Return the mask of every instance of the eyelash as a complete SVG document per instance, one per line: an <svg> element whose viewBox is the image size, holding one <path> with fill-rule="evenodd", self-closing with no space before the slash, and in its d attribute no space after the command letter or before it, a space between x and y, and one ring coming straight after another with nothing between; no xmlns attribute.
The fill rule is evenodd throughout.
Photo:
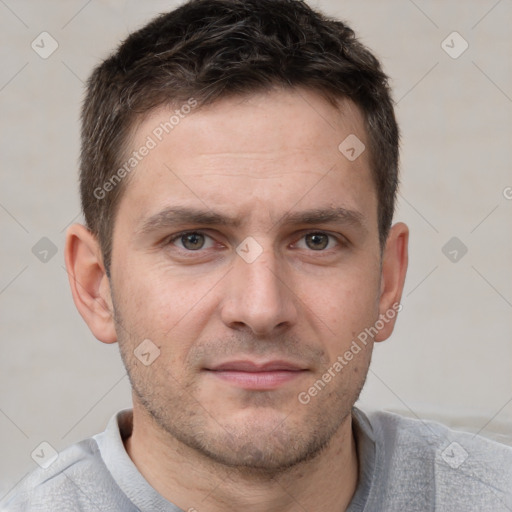
<svg viewBox="0 0 512 512"><path fill-rule="evenodd" d="M328 236L330 240L334 240L338 247L343 247L348 245L348 243L344 238L338 237L328 232L315 230L314 230L303 233L294 244L298 241L303 239L307 236L316 234ZM172 236L172 237L167 239L166 245L172 245L175 241L180 239L184 236L190 234L199 234L214 240L213 237L203 231L199 230L191 230L187 231L184 231ZM191 250L175 246L178 250L182 252L191 254L204 252L205 250L201 249L195 250ZM330 248L316 251L310 248L310 252L315 253L315 252L322 253L328 253L335 248Z"/></svg>

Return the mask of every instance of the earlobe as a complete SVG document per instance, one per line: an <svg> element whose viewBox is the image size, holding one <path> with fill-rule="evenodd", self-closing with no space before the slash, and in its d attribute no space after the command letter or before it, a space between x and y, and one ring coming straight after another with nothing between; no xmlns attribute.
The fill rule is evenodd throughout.
<svg viewBox="0 0 512 512"><path fill-rule="evenodd" d="M392 226L386 244L383 254L380 297L379 302L379 318L385 326L375 336L374 341L383 341L389 337L393 330L398 312L401 308L400 304L405 280L408 263L408 245L409 231L407 225L401 222Z"/></svg>
<svg viewBox="0 0 512 512"><path fill-rule="evenodd" d="M113 317L113 311L110 286L103 263L100 249L97 239L84 225L74 224L68 228L66 235L65 260L70 285L74 302L80 314L87 324L96 338L105 343L112 343L117 341L117 337Z"/></svg>

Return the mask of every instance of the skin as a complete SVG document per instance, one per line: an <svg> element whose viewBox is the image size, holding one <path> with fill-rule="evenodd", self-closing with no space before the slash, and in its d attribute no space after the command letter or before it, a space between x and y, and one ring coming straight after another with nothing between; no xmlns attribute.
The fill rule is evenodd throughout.
<svg viewBox="0 0 512 512"><path fill-rule="evenodd" d="M253 511L345 510L357 486L358 465L350 413L366 378L374 341L386 340L393 330L395 317L305 406L298 401L299 392L307 391L350 346L354 338L400 301L407 267L408 227L400 222L393 226L382 254L378 239L377 198L366 150L352 163L337 148L350 133L366 142L362 113L353 103L344 99L336 109L315 92L300 90L275 90L242 98L228 98L192 112L140 162L127 183L114 225L111 279L107 278L96 238L83 226L75 224L67 231L66 260L75 304L96 338L106 343L118 342L133 386L134 426L132 435L124 442L128 453L147 481L163 496L181 508L212 512L243 509ZM294 362L303 370L292 379L268 390L246 389L218 377L210 368L235 358L260 362L279 359ZM143 233L142 228L147 219L167 207L191 207L238 219L238 225L206 224L184 220ZM310 210L344 208L358 213L359 223L286 221L286 216ZM159 123L168 120L174 108L157 108L135 130L131 146L138 149ZM160 355L147 367L134 356L134 349L147 338L160 350ZM263 252L250 264L235 251L247 237L253 237ZM185 231L199 231L206 238L183 238L170 239Z"/></svg>

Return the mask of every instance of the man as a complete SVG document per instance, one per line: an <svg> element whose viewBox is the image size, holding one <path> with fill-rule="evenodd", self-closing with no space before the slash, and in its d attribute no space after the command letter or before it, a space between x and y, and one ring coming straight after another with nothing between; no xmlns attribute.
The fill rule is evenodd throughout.
<svg viewBox="0 0 512 512"><path fill-rule="evenodd" d="M407 264L408 227L392 222L398 178L398 132L386 77L376 59L343 23L330 20L296 0L193 0L134 33L90 77L82 115L81 199L87 226L74 225L67 231L66 260L75 305L97 339L118 344L133 387L133 411L122 411L112 419L105 432L64 450L49 468L34 473L3 510L217 511L339 511L512 510L512 449L489 441L449 430L439 425L382 413L367 415L354 407L368 372L373 344L389 338L398 314Z"/></svg>

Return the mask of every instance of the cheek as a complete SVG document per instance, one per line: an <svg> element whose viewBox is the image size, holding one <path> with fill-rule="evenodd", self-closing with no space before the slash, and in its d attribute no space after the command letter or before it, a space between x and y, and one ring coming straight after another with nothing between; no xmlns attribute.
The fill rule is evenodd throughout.
<svg viewBox="0 0 512 512"><path fill-rule="evenodd" d="M367 343L360 343L353 345L354 340L369 327L373 325L378 316L378 284L379 280L376 273L358 273L354 269L345 276L325 283L322 290L317 289L308 303L308 308L305 312L311 322L316 326L317 334L321 339L329 359L332 363L339 357L344 357L348 350L347 360L343 359L344 368L343 372L347 381L354 381L355 385L365 376L371 353L371 340L366 338Z"/></svg>
<svg viewBox="0 0 512 512"><path fill-rule="evenodd" d="M167 272L156 269L152 272L132 274L127 273L123 277L121 293L123 306L121 311L124 321L139 338L148 338L155 342L162 350L162 354L175 359L184 359L190 346L199 335L205 324L212 315L212 294L207 293L212 286L207 278L201 279L172 275Z"/></svg>
<svg viewBox="0 0 512 512"><path fill-rule="evenodd" d="M353 269L344 274L340 272L339 277L331 277L322 282L305 283L302 289L303 296L308 298L306 303L311 311L324 321L326 327L334 334L349 336L351 331L363 328L369 323L373 322L378 316L378 301L380 280L375 272L359 271Z"/></svg>

